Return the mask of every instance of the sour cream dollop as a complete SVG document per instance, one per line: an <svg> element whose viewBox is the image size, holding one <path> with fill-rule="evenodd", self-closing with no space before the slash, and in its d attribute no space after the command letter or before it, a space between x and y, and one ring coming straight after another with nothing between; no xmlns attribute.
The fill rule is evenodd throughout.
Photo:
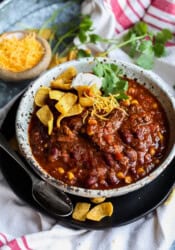
<svg viewBox="0 0 175 250"><path fill-rule="evenodd" d="M95 75L91 73L78 73L76 77L74 78L72 82L71 87L76 88L78 86L93 86L91 85L96 84L97 88L100 89L102 85L102 78L100 78Z"/></svg>

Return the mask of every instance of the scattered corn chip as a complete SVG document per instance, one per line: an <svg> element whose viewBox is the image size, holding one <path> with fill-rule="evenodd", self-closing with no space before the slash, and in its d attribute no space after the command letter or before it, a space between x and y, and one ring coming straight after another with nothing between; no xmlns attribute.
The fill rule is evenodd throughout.
<svg viewBox="0 0 175 250"><path fill-rule="evenodd" d="M91 202L96 204L104 202L106 198L104 197L95 197L90 199L91 201Z"/></svg>
<svg viewBox="0 0 175 250"><path fill-rule="evenodd" d="M54 54L56 55L53 55L50 63L48 69L50 69L54 67L55 67L55 66L60 64L59 59L59 58L58 54Z"/></svg>
<svg viewBox="0 0 175 250"><path fill-rule="evenodd" d="M77 72L76 68L75 67L71 67L69 68L62 73L52 82L51 83L51 87L55 88L66 89L70 89L71 87L71 83L69 82L73 79L72 78L76 76Z"/></svg>
<svg viewBox="0 0 175 250"><path fill-rule="evenodd" d="M51 135L53 128L53 119L49 119L51 120L48 120L48 134Z"/></svg>
<svg viewBox="0 0 175 250"><path fill-rule="evenodd" d="M80 97L79 99L79 103L82 105L80 106L87 107L93 106L94 101L92 101L94 100L88 97Z"/></svg>
<svg viewBox="0 0 175 250"><path fill-rule="evenodd" d="M89 90L89 86L85 86L84 84L83 86L81 85L77 86L76 85L76 89L78 93L79 97L83 96L83 94L87 92Z"/></svg>
<svg viewBox="0 0 175 250"><path fill-rule="evenodd" d="M76 89L78 93L79 99L79 103L84 107L88 107L93 106L94 100L93 98L97 95L101 95L101 93L97 87L96 84L94 84L90 86L77 86Z"/></svg>
<svg viewBox="0 0 175 250"><path fill-rule="evenodd" d="M71 84L69 83L64 83L62 79L58 79L60 80L55 80L55 81L51 83L51 87L57 89L66 90L70 90L71 88Z"/></svg>
<svg viewBox="0 0 175 250"><path fill-rule="evenodd" d="M96 84L92 84L94 85L88 86L89 85L77 86L75 87L78 92L79 97L84 96L95 97L97 95L101 95L101 91L98 89Z"/></svg>
<svg viewBox="0 0 175 250"><path fill-rule="evenodd" d="M106 202L99 204L94 207L87 213L86 218L90 220L96 221L100 221L102 219L107 216L111 216L113 212L113 206L111 202Z"/></svg>
<svg viewBox="0 0 175 250"><path fill-rule="evenodd" d="M80 104L76 104L67 112L69 113L63 114L62 114L58 117L57 122L57 127L60 127L61 120L66 117L68 117L80 114L81 112L82 114L83 109Z"/></svg>
<svg viewBox="0 0 175 250"><path fill-rule="evenodd" d="M41 87L36 93L34 99L36 105L40 107L44 106L45 104L45 102L47 98L49 95L50 88L46 87Z"/></svg>
<svg viewBox="0 0 175 250"><path fill-rule="evenodd" d="M77 96L74 94L70 93L66 93L66 94L62 96L60 100L55 104L56 109L62 114L64 115L68 113L68 112L76 102L77 100Z"/></svg>
<svg viewBox="0 0 175 250"><path fill-rule="evenodd" d="M57 79L62 79L66 82L67 81L73 80L71 79L77 75L77 71L75 67L69 67L69 68L59 75Z"/></svg>
<svg viewBox="0 0 175 250"><path fill-rule="evenodd" d="M56 100L60 100L60 98L66 93L58 90L50 90L49 93L49 98L52 99Z"/></svg>
<svg viewBox="0 0 175 250"><path fill-rule="evenodd" d="M74 49L72 50L68 53L68 61L71 60L73 60L77 58L77 55L78 51Z"/></svg>
<svg viewBox="0 0 175 250"><path fill-rule="evenodd" d="M41 122L44 125L48 127L48 134L50 135L52 133L53 125L53 115L48 106L49 105L45 105L39 109L36 113L36 114L38 118Z"/></svg>
<svg viewBox="0 0 175 250"><path fill-rule="evenodd" d="M80 202L76 203L76 205L72 214L72 218L76 220L83 221L87 220L86 219L86 216L89 210L91 205L90 203L83 202Z"/></svg>
<svg viewBox="0 0 175 250"><path fill-rule="evenodd" d="M39 31L39 35L47 40L52 40L53 39L55 34L54 33L52 29L46 28L44 29L43 29Z"/></svg>

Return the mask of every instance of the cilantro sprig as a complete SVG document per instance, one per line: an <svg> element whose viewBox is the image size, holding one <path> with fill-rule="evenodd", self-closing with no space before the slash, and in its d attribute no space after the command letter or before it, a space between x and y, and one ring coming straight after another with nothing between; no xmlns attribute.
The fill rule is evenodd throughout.
<svg viewBox="0 0 175 250"><path fill-rule="evenodd" d="M172 39L172 33L167 29L163 29L157 33L150 32L147 24L143 22L139 22L134 25L123 38L123 40L119 42L118 39L106 39L96 34L92 33L93 29L92 28L93 23L88 16L82 20L82 24L80 24L80 31L78 34L81 43L87 44L88 43L93 43L95 44L99 42L108 44L109 48L105 52L101 53L101 56L107 56L110 51L117 48L122 48L126 51L136 64L146 69L152 69L154 63L155 57L161 57L166 54L166 50L165 45L168 40ZM84 54L85 57L89 55ZM83 53L81 50L81 56Z"/></svg>
<svg viewBox="0 0 175 250"><path fill-rule="evenodd" d="M129 30L122 40L115 39L110 39L104 38L94 33L93 23L90 17L81 15L79 18L79 23L77 23L77 18L76 20L72 20L67 24L63 23L62 26L66 27L66 32L60 35L56 38L56 42L52 48L52 53L54 54L59 52L60 56L66 55L70 50L75 49L78 51L78 58L83 57L88 57L93 55L82 48L82 45L85 45L102 43L107 45L108 49L97 56L108 56L109 52L117 48L121 48L125 50L136 64L146 69L152 69L154 63L155 57L161 57L166 55L166 50L165 45L168 40L172 39L172 33L167 29L163 29L157 33L150 32L147 24L143 22L138 22L131 28ZM43 27L45 28L51 21L55 20L56 16L61 12L57 10L53 14L49 20L47 20ZM76 37L78 37L80 42L79 45L74 45L73 40ZM54 24L54 32L56 35L56 27ZM58 30L61 24L58 25ZM66 7L67 5L63 6Z"/></svg>
<svg viewBox="0 0 175 250"><path fill-rule="evenodd" d="M118 100L123 99L127 99L128 97L126 94L126 92L128 88L128 83L127 81L123 79L123 73L122 69L117 66L116 64L110 63L104 63L97 61L95 66L93 68L93 73L99 77L102 78L102 90L104 95L107 96L110 94L114 94Z"/></svg>
<svg viewBox="0 0 175 250"><path fill-rule="evenodd" d="M134 59L135 63L142 67L146 69L151 69L153 66L155 57L161 57L165 55L166 54L165 45L168 40L172 39L172 33L167 29L163 29L159 32L154 34L154 33L149 31L147 24L143 22L138 22L134 27L130 29L128 33L124 36L123 41L126 42L131 41L130 45L124 48L127 50L125 51L129 50L129 55Z"/></svg>
<svg viewBox="0 0 175 250"><path fill-rule="evenodd" d="M54 55L58 51L59 47L69 39L73 39L76 37L78 37L80 42L80 46L82 44L84 45L90 43L96 43L97 40L100 40L100 36L97 35L92 33L93 29L92 30L93 23L89 16L82 16L84 15L80 16L80 20L79 24L74 25L75 23L75 21L74 20L70 21L70 28L63 34L57 39L57 42L52 51ZM85 50L81 49L80 49L71 42L70 43L70 44L65 47L67 48L60 53L62 55L64 55L68 51L76 48L77 50L78 48L78 56L80 57L84 57L91 56Z"/></svg>

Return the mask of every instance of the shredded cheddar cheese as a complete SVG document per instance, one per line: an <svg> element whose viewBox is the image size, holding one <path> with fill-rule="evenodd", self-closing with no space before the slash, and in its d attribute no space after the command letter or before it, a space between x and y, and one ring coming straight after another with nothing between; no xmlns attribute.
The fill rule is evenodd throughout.
<svg viewBox="0 0 175 250"><path fill-rule="evenodd" d="M106 117L111 113L113 109L118 108L119 108L119 105L115 97L115 95L109 94L111 95L107 96L96 95L93 99L93 103L91 115L94 116L96 116L101 119L105 120L107 119ZM93 98L89 97L90 98L92 99Z"/></svg>
<svg viewBox="0 0 175 250"><path fill-rule="evenodd" d="M94 98L93 111L94 113L103 112L103 116L107 116L113 109L118 107L119 105L115 97L115 96L110 94L109 96L99 96L101 95L96 96L95 100Z"/></svg>
<svg viewBox="0 0 175 250"><path fill-rule="evenodd" d="M0 67L3 69L8 70L14 72L21 72L30 69L36 65L37 65L43 56L44 52L44 49L40 42L36 39L36 37L34 33L30 33L20 39L19 39L15 37L11 38L4 38L0 39Z"/></svg>

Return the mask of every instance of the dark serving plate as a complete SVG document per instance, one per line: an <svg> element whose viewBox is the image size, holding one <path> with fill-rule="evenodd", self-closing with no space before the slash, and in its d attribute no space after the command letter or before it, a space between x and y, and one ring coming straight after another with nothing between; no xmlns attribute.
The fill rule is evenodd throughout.
<svg viewBox="0 0 175 250"><path fill-rule="evenodd" d="M68 227L89 229L94 230L102 229L119 226L123 225L128 224L144 216L156 209L160 205L162 204L169 194L175 182L175 174L174 170L175 158L173 161L161 175L155 180L146 186L137 191L118 197L108 198L107 201L111 201L114 207L114 212L112 216L105 218L99 222L95 222L87 220L84 222L80 222L72 219L71 216L63 218L56 218L60 224ZM26 174L7 154L0 150L0 165L2 172L10 186L17 195L24 200L31 206L35 209L38 209L40 212L45 213L36 203L32 198L31 189L31 182L29 178ZM16 112L18 105L19 99L13 106L9 112L3 124L2 129L3 134L9 139L13 137L15 133L15 118ZM83 201L90 202L90 200L86 198L82 198L74 195L69 195L74 205L79 201Z"/></svg>

